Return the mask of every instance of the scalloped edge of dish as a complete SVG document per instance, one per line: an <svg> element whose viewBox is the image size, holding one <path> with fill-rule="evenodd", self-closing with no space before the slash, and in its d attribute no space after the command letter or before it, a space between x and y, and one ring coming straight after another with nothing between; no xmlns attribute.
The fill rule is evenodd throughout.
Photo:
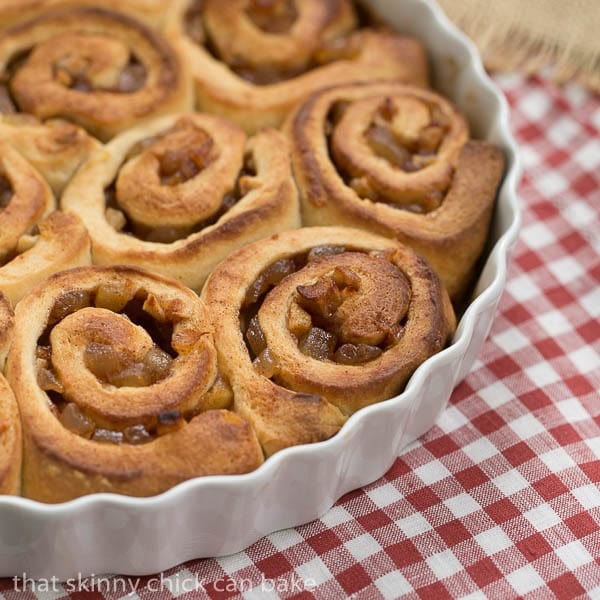
<svg viewBox="0 0 600 600"><path fill-rule="evenodd" d="M475 297L462 316L452 345L420 365L400 395L363 409L351 417L337 435L324 442L285 449L267 460L260 468L246 475L213 476L186 481L155 497L138 498L108 494L89 495L62 504L48 505L18 497L0 497L0 576L56 577L62 579L95 573L152 574L194 558L225 555L242 550L269 533L317 519L344 494L378 479L387 471L402 448L429 430L445 407L453 388L468 373L487 335L504 288L510 255L518 237L520 217L516 192L521 170L515 141L510 133L508 103L485 73L474 45L448 20L439 7L429 0L405 0L393 4L386 0L372 0L368 3L400 32L412 34L427 46L434 69L435 87L445 93L466 113L477 135L501 145L509 162L496 206L492 230L496 240L489 253L475 290Z"/></svg>

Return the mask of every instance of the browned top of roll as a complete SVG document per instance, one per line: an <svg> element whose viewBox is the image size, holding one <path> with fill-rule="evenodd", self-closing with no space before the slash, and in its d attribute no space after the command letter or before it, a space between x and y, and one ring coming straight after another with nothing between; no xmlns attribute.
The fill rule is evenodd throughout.
<svg viewBox="0 0 600 600"><path fill-rule="evenodd" d="M121 13L94 7L81 7L51 10L15 25L0 34L0 68L11 96L4 93L3 111L16 110L33 114L40 118L65 117L79 123L104 140L137 120L169 110L185 108L189 102L188 86L181 61L166 40L143 24ZM10 106L11 97L15 105Z"/></svg>
<svg viewBox="0 0 600 600"><path fill-rule="evenodd" d="M348 415L362 407L397 394L416 367L430 355L442 349L455 328L455 317L447 295L436 276L424 260L408 248L396 242L358 230L340 227L314 227L279 234L242 248L220 264L211 275L203 291L215 328L215 335L224 370L234 389L237 410L252 421L267 455L289 445L324 439L334 433Z"/></svg>
<svg viewBox="0 0 600 600"><path fill-rule="evenodd" d="M123 165L116 180L115 201L136 225L148 228L169 227L186 229L210 218L218 212L226 195L234 190L237 178L242 168L246 141L246 137L241 129L223 119L208 119L195 121L192 117L181 117L169 128L143 143L139 153Z"/></svg>
<svg viewBox="0 0 600 600"><path fill-rule="evenodd" d="M13 327L14 325L14 313L10 302L6 296L0 291L0 372L3 371L5 361L10 345Z"/></svg>
<svg viewBox="0 0 600 600"><path fill-rule="evenodd" d="M459 152L468 138L468 128L464 117L445 99L434 92L395 84L382 84L342 86L316 93L292 117L287 125L299 158L298 165L305 178L314 185L307 188L308 201L318 206L326 192L323 188L338 184L337 195L341 186L348 186L356 199L365 199L416 213L428 213L439 207L450 184Z"/></svg>
<svg viewBox="0 0 600 600"><path fill-rule="evenodd" d="M299 216L297 192L292 176L287 142L280 132L266 129L251 138L238 126L219 116L195 113L165 116L123 133L95 153L79 170L61 198L63 209L77 213L83 219L93 239L94 262L101 264L132 264L170 275L198 290L212 268L235 248L273 232L299 226Z"/></svg>
<svg viewBox="0 0 600 600"><path fill-rule="evenodd" d="M20 481L22 450L21 427L17 404L13 393L4 376L0 371L0 494L19 494L21 487L21 479Z"/></svg>
<svg viewBox="0 0 600 600"><path fill-rule="evenodd" d="M214 473L236 473L254 469L263 459L250 426L230 411L231 397L219 382L212 332L202 303L193 292L175 281L130 267L81 267L56 274L32 290L17 306L15 318L17 326L6 371L20 406L28 447L25 465L24 494L40 499L56 501L95 491L114 491L137 495L154 494L190 477Z"/></svg>
<svg viewBox="0 0 600 600"><path fill-rule="evenodd" d="M60 393L66 402L73 402L99 426L115 426L120 430L130 425L142 424L148 427L155 427L160 414L171 411L188 412L197 408L199 400L214 379L216 370L214 351L211 344L210 329L200 305L192 292L158 276L135 271L131 268L104 268L96 267L68 271L49 280L38 289L52 298L50 311L39 342L41 360L49 364L40 367L52 384L53 390ZM25 299L26 305L36 301Z"/></svg>
<svg viewBox="0 0 600 600"><path fill-rule="evenodd" d="M329 42L351 32L358 24L350 0L278 0L267 2L256 0L234 0L229 2L226 11L218 0L203 0L199 2L191 2L187 13L196 16L187 26L187 32L201 42L204 35L209 36L219 57L243 78L260 85L272 83L295 76L317 65L319 57L325 62ZM331 49L343 56L344 45L338 42L337 46ZM354 50L348 47L347 51L350 56Z"/></svg>

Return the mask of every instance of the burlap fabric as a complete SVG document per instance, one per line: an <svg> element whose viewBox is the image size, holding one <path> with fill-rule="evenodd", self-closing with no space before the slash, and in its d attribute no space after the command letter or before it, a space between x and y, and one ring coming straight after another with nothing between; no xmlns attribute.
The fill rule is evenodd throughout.
<svg viewBox="0 0 600 600"><path fill-rule="evenodd" d="M600 0L477 0L437 0L443 9L479 46L486 64L490 69L502 71L517 70L528 73L546 70L556 82L578 80L597 92L600 91Z"/></svg>

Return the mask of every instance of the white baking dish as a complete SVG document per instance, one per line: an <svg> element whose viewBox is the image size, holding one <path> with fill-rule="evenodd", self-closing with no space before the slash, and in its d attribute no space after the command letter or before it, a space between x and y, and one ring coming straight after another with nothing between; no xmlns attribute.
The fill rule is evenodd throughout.
<svg viewBox="0 0 600 600"><path fill-rule="evenodd" d="M485 74L473 45L462 36L434 4L425 0L373 0L368 2L385 20L400 31L414 35L427 45L433 66L435 87L449 97L468 115L474 135L495 142L504 148L508 164L493 222L489 254L476 289L476 296L462 317L452 345L419 367L400 396L358 411L336 436L326 442L287 449L268 459L258 470L247 475L211 477L185 482L159 496L143 499L105 494L90 495L61 505L46 505L19 498L0 497L0 577L26 573L28 577L56 577L64 579L82 574L123 573L137 575L154 573L193 558L228 554L241 550L270 532L310 521L325 512L344 493L378 479L389 468L402 448L431 427L446 404L453 388L469 371L489 330L504 286L509 256L518 236L519 220L516 192L519 170L516 145L510 134L507 104Z"/></svg>

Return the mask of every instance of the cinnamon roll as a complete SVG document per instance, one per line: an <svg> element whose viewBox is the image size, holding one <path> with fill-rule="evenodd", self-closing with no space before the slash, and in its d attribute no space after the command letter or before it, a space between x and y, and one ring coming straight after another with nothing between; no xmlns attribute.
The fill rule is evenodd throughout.
<svg viewBox="0 0 600 600"><path fill-rule="evenodd" d="M43 120L56 117L68 118L101 139L106 140L123 130L150 117L190 108L192 103L192 89L183 64L177 53L162 36L137 20L120 13L96 7L74 7L46 11L0 32L0 112L26 112Z"/></svg>
<svg viewBox="0 0 600 600"><path fill-rule="evenodd" d="M201 475L241 473L255 469L264 459L250 424L230 410L231 390L219 376L212 332L202 303L192 291L174 281L130 267L85 267L57 273L25 297L15 309L15 333L7 364L7 377L17 397L22 418L24 440L23 495L46 502L59 502L93 492L114 492L138 496L154 495L182 481Z"/></svg>
<svg viewBox="0 0 600 600"><path fill-rule="evenodd" d="M94 154L80 169L63 195L62 208L80 216L92 236L94 264L130 264L149 269L175 278L197 291L212 268L235 248L275 232L297 227L299 223L297 191L293 182L286 139L276 130L264 130L249 140L239 127L219 117L202 114L188 114L162 118L137 129L122 134Z"/></svg>
<svg viewBox="0 0 600 600"><path fill-rule="evenodd" d="M15 305L31 287L59 270L90 263L90 240L86 230L78 217L54 211L55 203L51 190L39 173L15 149L0 140L0 289Z"/></svg>
<svg viewBox="0 0 600 600"><path fill-rule="evenodd" d="M266 456L287 446L326 439L336 433L348 416L362 407L391 397L400 392L413 371L427 358L444 347L454 331L455 317L447 294L429 265L412 250L398 242L358 230L340 227L301 229L276 235L244 247L220 264L209 277L202 293L215 327L215 338L223 371L233 387L236 411L253 423Z"/></svg>
<svg viewBox="0 0 600 600"><path fill-rule="evenodd" d="M0 139L8 143L22 154L42 175L47 181L55 195L59 197L68 182L78 168L90 154L94 150L100 146L99 141L87 134L85 130L64 120L56 119L49 120L44 123L31 115L15 114L0 114Z"/></svg>
<svg viewBox="0 0 600 600"><path fill-rule="evenodd" d="M22 455L20 422L17 405L12 391L2 373L7 353L10 345L13 328L14 314L8 299L0 292L0 494L10 494L17 495L20 490L21 456Z"/></svg>
<svg viewBox="0 0 600 600"><path fill-rule="evenodd" d="M309 225L339 224L359 227L408 243L429 260L455 301L464 294L486 240L497 190L503 173L504 161L501 149L487 142L469 140L467 122L448 101L433 92L394 83L356 84L334 88L316 93L291 115L285 126L292 144L293 169L300 191L304 222Z"/></svg>
<svg viewBox="0 0 600 600"><path fill-rule="evenodd" d="M415 40L384 30L365 27L359 29L359 21L350 0L234 0L224 3L219 0L176 0L167 20L166 31L189 61L195 84L197 105L199 109L224 115L243 126L250 134L266 126L278 127L291 108L315 90L328 86L354 81L399 80L417 85L427 85L427 63L424 48Z"/></svg>

